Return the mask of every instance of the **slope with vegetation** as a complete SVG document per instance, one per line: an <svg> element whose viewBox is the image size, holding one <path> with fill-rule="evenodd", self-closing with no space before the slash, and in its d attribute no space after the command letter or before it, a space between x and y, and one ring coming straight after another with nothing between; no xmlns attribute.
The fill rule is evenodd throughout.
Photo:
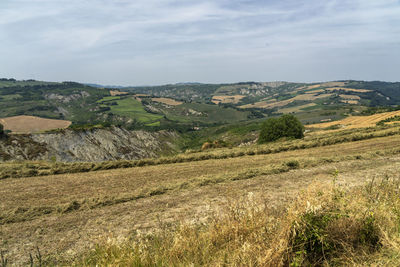
<svg viewBox="0 0 400 267"><path fill-rule="evenodd" d="M341 119L350 115L362 115L372 107L393 106L398 105L400 100L400 83L345 81L307 84L303 83L275 82L247 82L232 84L202 84L192 83L168 85L111 89L90 86L72 82L55 83L30 80L20 82L13 79L0 79L0 118L24 115L53 119L71 120L73 127L90 127L94 125L118 125L130 130L137 129L153 130L168 129L176 129L182 133L189 133L193 130L257 120L286 113L294 113L305 124Z"/></svg>
<svg viewBox="0 0 400 267"><path fill-rule="evenodd" d="M146 160L64 164L48 162L3 163L1 167L3 178L0 182L0 217L2 243L0 248L10 263L23 264L29 263L29 252L34 253L39 246L43 262L50 264L151 266L156 265L193 265L197 266L230 265L344 264L353 264L395 262L399 259L396 240L396 182L384 180L377 184L376 177L398 178L400 147L399 125L384 125L367 128L337 131L307 132L302 140L286 139L266 144L208 150ZM311 189L307 189L296 201L299 191L311 185ZM314 180L318 180L318 186L312 186ZM243 200L236 202L241 195Z"/></svg>

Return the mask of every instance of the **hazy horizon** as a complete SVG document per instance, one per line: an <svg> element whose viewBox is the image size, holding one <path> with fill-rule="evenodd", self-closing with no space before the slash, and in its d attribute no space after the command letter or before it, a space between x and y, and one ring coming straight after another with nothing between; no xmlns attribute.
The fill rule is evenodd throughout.
<svg viewBox="0 0 400 267"><path fill-rule="evenodd" d="M219 0L215 1L171 0L158 1L150 0L131 1L127 0L108 1L102 0L70 1L30 0L5 0L0 3L0 77L54 81L73 81L106 85L134 86L170 84L189 82L212 83L229 83L255 81L317 82L339 80L364 80L399 81L400 57L400 0L361 0L297 1L293 0L271 1Z"/></svg>

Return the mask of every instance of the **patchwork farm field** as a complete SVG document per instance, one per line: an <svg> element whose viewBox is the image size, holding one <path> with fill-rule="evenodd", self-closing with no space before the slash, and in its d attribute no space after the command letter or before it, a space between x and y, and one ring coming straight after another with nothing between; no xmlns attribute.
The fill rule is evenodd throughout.
<svg viewBox="0 0 400 267"><path fill-rule="evenodd" d="M115 104L109 106L112 113L117 115L124 116L129 118L138 120L139 122L148 123L154 123L161 119L163 116L161 115L148 113L143 107L140 101L137 100L132 97L121 98L120 96L107 96L96 102L106 105L110 102L114 102Z"/></svg>
<svg viewBox="0 0 400 267"><path fill-rule="evenodd" d="M240 103L238 102L246 96L241 95L237 95L225 96L219 95L217 96L213 96L211 102L212 102L215 104L223 103L221 104L228 103L233 103L235 104Z"/></svg>
<svg viewBox="0 0 400 267"><path fill-rule="evenodd" d="M32 116L28 116L22 115L24 116L17 116L4 118L0 118L0 122L4 127L5 130L10 130L14 133L18 134L37 133L57 129L63 129L67 128L71 125L71 121L64 120L60 120L48 119Z"/></svg>
<svg viewBox="0 0 400 267"><path fill-rule="evenodd" d="M162 103L173 106L177 106L183 104L183 102L174 100L175 99L167 98L152 98L152 102L153 101L157 102Z"/></svg>
<svg viewBox="0 0 400 267"><path fill-rule="evenodd" d="M87 252L94 248L96 244L122 244L135 235L165 228L180 222L196 223L205 221L221 212L231 203L250 194L255 198L260 199L275 209L283 209L295 200L297 195L315 181L324 184L332 184L333 174L337 172L336 183L352 187L364 184L380 175L398 177L400 166L400 132L398 127L385 126L358 130L348 130L322 135L312 132L308 133L304 140L289 140L261 146L255 145L250 147L217 149L203 152L187 153L171 158L144 161L131 168L126 163L124 168L117 169L20 178L9 178L0 180L0 203L1 247L10 263L20 265L29 263L29 253L35 253L35 248L39 247L44 261L51 265L76 263L82 264ZM47 163L51 169L57 170L58 164ZM28 167L23 162L20 167Z"/></svg>
<svg viewBox="0 0 400 267"><path fill-rule="evenodd" d="M280 101L262 101L251 104L240 106L240 108L245 108L243 109L250 108L264 108L268 109L269 108L282 107L294 102L295 101L311 101L319 99L328 98L333 95L331 94L320 94L314 93L312 94L301 94L289 99Z"/></svg>
<svg viewBox="0 0 400 267"><path fill-rule="evenodd" d="M341 126L347 129L357 128L372 127L376 125L376 123L380 122L380 121L400 115L400 111L394 111L392 112L388 112L375 114L370 116L351 116L341 120L330 122L315 124L307 126L307 127L312 128L325 128L335 126Z"/></svg>

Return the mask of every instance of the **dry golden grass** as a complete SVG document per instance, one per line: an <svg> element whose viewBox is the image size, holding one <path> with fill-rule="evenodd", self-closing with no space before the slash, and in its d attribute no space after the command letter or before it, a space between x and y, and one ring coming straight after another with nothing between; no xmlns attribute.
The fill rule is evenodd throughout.
<svg viewBox="0 0 400 267"><path fill-rule="evenodd" d="M363 93L367 92L371 92L371 90L363 89L357 89L349 88L337 87L334 87L330 88L326 88L326 90L331 91L335 91L339 90L343 91L356 92Z"/></svg>
<svg viewBox="0 0 400 267"><path fill-rule="evenodd" d="M28 116L22 115L24 116L19 116L3 118L0 119L0 123L4 125L4 129L13 131L11 132L14 133L21 134L26 133L35 133L52 130L57 129L63 129L67 128L71 125L72 121L60 120L48 119L32 116Z"/></svg>
<svg viewBox="0 0 400 267"><path fill-rule="evenodd" d="M129 94L128 92L117 91L115 90L111 90L109 91L111 96L117 96Z"/></svg>
<svg viewBox="0 0 400 267"><path fill-rule="evenodd" d="M173 99L167 98L152 98L152 102L153 101L169 105L173 106L177 106L183 104L183 102L177 101Z"/></svg>
<svg viewBox="0 0 400 267"><path fill-rule="evenodd" d="M373 180L361 183L364 185L351 188L337 183L338 173L332 175L331 183L315 182L306 188L290 205L287 210L281 210L271 207L267 197L251 193L231 203L228 208L210 218L206 223L180 223L173 228L163 227L154 233L146 235L136 235L134 240L121 243L109 241L104 243L80 263L86 266L103 265L152 266L156 265L165 266L333 266L365 266L378 265L397 266L400 260L400 243L398 223L400 217L397 211L400 207L399 190L400 182L398 173L380 177L380 181Z"/></svg>
<svg viewBox="0 0 400 267"><path fill-rule="evenodd" d="M299 95L289 100L295 101L293 100L306 100L310 101L318 99L330 97L333 94L301 94L303 95Z"/></svg>
<svg viewBox="0 0 400 267"><path fill-rule="evenodd" d="M352 104L355 105L359 103L357 100L341 100L342 103Z"/></svg>
<svg viewBox="0 0 400 267"><path fill-rule="evenodd" d="M293 200L298 191L317 179L322 182L331 180L331 172L337 167L341 172L338 181L353 184L357 184L376 173L387 172L400 167L397 155L400 150L400 136L392 136L329 146L283 152L275 154L243 156L232 158L208 160L84 173L56 175L18 179L11 178L0 181L0 214L2 246L11 262L22 264L28 262L28 254L37 244L44 255L51 255L50 262L73 258L102 240L106 236L113 240L129 236L136 230L146 231L159 228L158 220L167 223L180 221L189 222L204 221L212 211L218 211L225 206L227 198L234 198L252 192L257 195L265 195L269 203L277 207L282 207ZM288 164L296 160L299 166Z"/></svg>
<svg viewBox="0 0 400 267"><path fill-rule="evenodd" d="M339 94L339 98L340 97L347 100L360 100L361 98L359 96L355 95L349 95L343 94Z"/></svg>
<svg viewBox="0 0 400 267"><path fill-rule="evenodd" d="M306 88L308 89L312 89L316 88L321 87L321 84L314 84L316 85L311 85Z"/></svg>
<svg viewBox="0 0 400 267"><path fill-rule="evenodd" d="M227 103L231 103L235 104L240 103L238 102L246 96L240 95L235 95L227 96L219 95L217 96L213 96L212 100L210 101L213 102L215 104L223 103L221 104Z"/></svg>
<svg viewBox="0 0 400 267"><path fill-rule="evenodd" d="M312 101L318 99L330 97L333 94L301 94L287 100L279 101L262 101L254 103L241 106L239 107L242 108L269 108L282 107L287 105L297 100L302 101Z"/></svg>
<svg viewBox="0 0 400 267"><path fill-rule="evenodd" d="M324 87L341 87L346 85L346 82L325 82L327 83L322 83L321 86Z"/></svg>
<svg viewBox="0 0 400 267"><path fill-rule="evenodd" d="M283 108L278 110L279 113L285 113L300 112L302 108L303 109L309 107L311 107L316 105L318 105L314 103L311 103L307 104L294 107L287 108Z"/></svg>
<svg viewBox="0 0 400 267"><path fill-rule="evenodd" d="M309 128L325 128L336 125L341 125L346 128L348 129L357 128L372 127L376 125L376 123L380 121L391 117L400 115L400 111L394 111L392 112L380 113L369 116L351 116L341 120L337 121L315 124L306 126Z"/></svg>
<svg viewBox="0 0 400 267"><path fill-rule="evenodd" d="M323 89L319 89L310 91L303 92L306 94L313 94L325 92L325 90Z"/></svg>

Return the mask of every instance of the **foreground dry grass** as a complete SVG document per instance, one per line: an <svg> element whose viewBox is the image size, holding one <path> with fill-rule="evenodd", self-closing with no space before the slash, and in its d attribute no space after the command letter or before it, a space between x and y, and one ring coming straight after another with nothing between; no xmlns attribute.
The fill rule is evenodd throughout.
<svg viewBox="0 0 400 267"><path fill-rule="evenodd" d="M149 231L167 223L180 222L204 222L213 212L220 212L230 199L236 199L251 192L256 197L262 196L269 204L269 208L279 210L295 199L298 192L316 180L323 184L332 182L332 172L336 169L341 170L337 181L351 185L358 185L380 174L394 175L399 171L400 136L385 137L300 150L288 151L273 154L245 155L232 158L218 159L140 167L83 173L5 179L0 181L0 248L4 250L10 262L20 264L29 262L29 253L38 245L50 264L67 260L72 260L106 238L117 240L131 236L138 231Z"/></svg>
<svg viewBox="0 0 400 267"><path fill-rule="evenodd" d="M251 194L235 202L220 214L212 217L205 223L185 223L159 229L154 233L136 235L134 240L118 244L110 241L100 245L79 264L90 266L98 265L107 266L115 265L138 266L341 266L398 266L400 262L400 231L398 226L400 219L400 181L399 176L391 177L383 177L377 181L373 180L363 186L350 188L338 185L334 173L331 185L315 182L300 194L285 211L274 209L263 197L256 198Z"/></svg>

